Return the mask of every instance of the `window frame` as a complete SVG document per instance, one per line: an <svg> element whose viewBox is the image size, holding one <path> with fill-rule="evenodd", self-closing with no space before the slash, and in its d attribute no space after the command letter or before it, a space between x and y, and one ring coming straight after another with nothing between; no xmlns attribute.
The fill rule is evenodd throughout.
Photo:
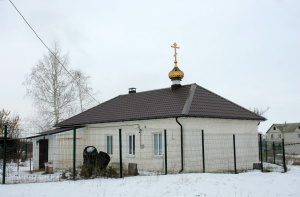
<svg viewBox="0 0 300 197"><path fill-rule="evenodd" d="M274 125L273 130L276 130L276 127Z"/></svg>
<svg viewBox="0 0 300 197"><path fill-rule="evenodd" d="M282 137L282 135L280 134L278 134L278 138L281 139Z"/></svg>
<svg viewBox="0 0 300 197"><path fill-rule="evenodd" d="M163 150L162 146L163 147L162 141L163 143L162 137L162 133L154 133L153 136L153 156L156 157L161 157L164 155L162 154L163 152L162 148ZM156 141L157 139L157 143ZM157 136L159 137L156 137Z"/></svg>
<svg viewBox="0 0 300 197"><path fill-rule="evenodd" d="M271 139L274 139L274 135L272 133L271 135Z"/></svg>
<svg viewBox="0 0 300 197"><path fill-rule="evenodd" d="M135 157L135 143L136 145L135 140L135 134L129 134L128 137L128 156Z"/></svg>
<svg viewBox="0 0 300 197"><path fill-rule="evenodd" d="M106 152L108 155L112 156L113 154L113 135L106 135L105 138Z"/></svg>

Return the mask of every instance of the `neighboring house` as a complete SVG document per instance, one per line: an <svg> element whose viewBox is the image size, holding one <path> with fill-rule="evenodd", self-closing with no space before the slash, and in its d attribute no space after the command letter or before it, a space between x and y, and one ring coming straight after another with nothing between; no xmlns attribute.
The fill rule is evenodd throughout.
<svg viewBox="0 0 300 197"><path fill-rule="evenodd" d="M97 150L107 152L111 157L111 163L119 163L119 128L122 133L123 157L124 167L129 163L138 163L138 170L153 171L164 171L164 130L167 130L168 164L169 171L178 172L202 172L202 160L201 131L204 130L206 140L205 151L206 172L233 170L233 153L232 134L236 134L237 154L239 161L237 168L241 170L252 168L254 162L258 162L258 136L257 129L258 125L264 118L204 88L196 84L185 85L181 86L180 82L183 77L183 72L179 69L175 59L175 65L169 76L173 83L171 87L137 93L135 88L131 88L128 94L120 95L97 106L61 122L56 125L57 129L41 133L33 138L34 152L34 168L43 167L43 162L48 161L53 163L53 167L57 169L65 169L72 168L73 148L73 128L76 127L76 163L78 167L83 161L82 154L85 146L95 146ZM210 164L218 164L217 168L212 169ZM230 151L224 147L229 147Z"/></svg>
<svg viewBox="0 0 300 197"><path fill-rule="evenodd" d="M266 133L268 142L269 141L281 141L284 137L285 143L286 144L291 144L300 143L300 123L285 123L283 124L274 124L270 127Z"/></svg>

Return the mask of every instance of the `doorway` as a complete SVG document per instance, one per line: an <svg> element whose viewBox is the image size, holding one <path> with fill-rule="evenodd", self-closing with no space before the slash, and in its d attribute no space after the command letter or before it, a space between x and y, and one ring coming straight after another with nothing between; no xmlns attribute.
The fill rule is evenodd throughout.
<svg viewBox="0 0 300 197"><path fill-rule="evenodd" d="M39 140L39 169L41 169L45 168L45 165L44 165L47 161L48 163L48 139L41 139L43 140Z"/></svg>

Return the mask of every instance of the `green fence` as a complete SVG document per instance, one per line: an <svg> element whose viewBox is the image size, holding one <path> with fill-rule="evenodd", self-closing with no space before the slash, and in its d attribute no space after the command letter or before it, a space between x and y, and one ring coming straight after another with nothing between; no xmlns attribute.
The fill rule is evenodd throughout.
<svg viewBox="0 0 300 197"><path fill-rule="evenodd" d="M215 133L207 132L201 129L185 130L181 133L178 129L151 130L135 128L128 128L109 130L105 128L92 128L88 130L80 128L74 128L62 133L18 139L6 139L4 147L4 140L1 149L1 178L3 184L56 181L86 179L102 177L121 178L134 175L158 175L180 173L238 173L254 169L253 165L259 163L259 158L262 158L263 169L267 171L268 164L280 165L286 170L284 163L286 158L286 164L291 164L290 156L298 157L296 151L294 155L284 153L285 148L290 153L298 150L298 146L292 145L286 145L284 150L284 143L260 141L257 134L238 133L234 134ZM103 167L107 160L109 165Z"/></svg>

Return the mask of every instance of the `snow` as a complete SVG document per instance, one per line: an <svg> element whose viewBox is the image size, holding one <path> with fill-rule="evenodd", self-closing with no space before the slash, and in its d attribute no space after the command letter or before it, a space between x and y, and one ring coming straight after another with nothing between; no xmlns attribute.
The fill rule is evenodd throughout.
<svg viewBox="0 0 300 197"><path fill-rule="evenodd" d="M95 148L91 146L87 148L87 152L91 153L91 152L95 150Z"/></svg>
<svg viewBox="0 0 300 197"><path fill-rule="evenodd" d="M130 196L134 197L143 196L174 196L227 197L263 197L268 196L273 197L300 196L300 186L299 182L300 172L300 166L288 166L289 171L281 174L282 168L271 164L267 167L275 168L275 172L263 173L257 170L236 174L224 174L202 173L161 175L126 177L121 179L112 179L102 178L86 180L70 181L42 183L18 184L0 185L1 197L25 196L38 197L42 196L47 197L57 197L64 196L80 197L87 196L91 197L104 196Z"/></svg>

